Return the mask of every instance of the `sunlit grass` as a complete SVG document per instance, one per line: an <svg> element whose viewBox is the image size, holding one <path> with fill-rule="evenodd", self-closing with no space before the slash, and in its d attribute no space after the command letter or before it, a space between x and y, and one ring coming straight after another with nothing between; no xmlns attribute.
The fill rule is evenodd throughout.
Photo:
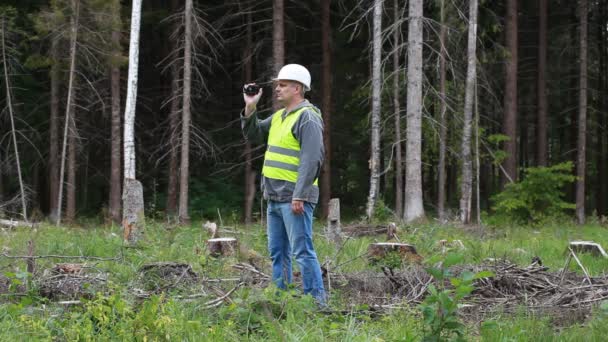
<svg viewBox="0 0 608 342"><path fill-rule="evenodd" d="M123 247L121 227L115 225L107 226L88 223L83 227L57 227L42 224L35 229L21 228L0 231L0 248L9 255L27 255L28 240L34 241L36 255L92 256L119 259L110 261L43 258L36 261L38 273L58 262L84 262L108 273L112 292L123 298L130 311L125 327L131 329L142 323L137 319L150 319L148 323L163 326L163 320L176 324L173 328L165 327L180 340L208 341L244 339L254 341L278 340L317 341L418 341L422 335L422 322L416 307L373 318L356 314L317 314L303 299L284 299L283 313L277 322L256 305L272 299L261 289L241 289L232 296L234 303L210 310L203 308L204 297L200 302L167 301L147 318L136 317L140 306L128 294L137 283L138 270L143 264L162 261L184 262L190 264L196 272L207 278L223 278L239 276L239 272L230 266L247 258L242 255L217 259L207 257L206 242L209 233L197 221L186 227L173 227L160 222L148 222L143 240L137 248ZM479 264L490 258L506 258L524 267L537 255L553 272L564 266L569 240L592 240L608 247L608 229L598 223L579 227L567 222L535 227L514 226L505 228L464 229L457 226L430 224L399 227L399 241L414 244L425 260L442 253L437 240L461 240L466 248L463 252L466 264ZM481 324L469 326L469 340L500 341L555 341L602 340L608 333L608 320L603 312L597 312L590 321L557 329L549 318L514 315L498 316ZM0 305L0 340L38 340L65 339L71 318L75 319L74 326L87 332L82 309L37 304L21 306L13 300ZM315 245L320 262L331 265L331 271L348 273L369 270L366 254L369 243L385 240L384 236L345 238L339 248L324 238L322 223L315 222ZM268 262L265 229L261 225L244 226L232 224L230 230L236 233L243 250L252 250ZM608 268L608 260L585 254L579 254L580 260L593 276L603 275ZM25 271L25 260L0 258L0 273ZM335 292L330 303L340 309L340 294ZM568 269L582 274L580 267L572 260ZM121 329L109 335L118 340ZM155 336L152 328L143 335Z"/></svg>

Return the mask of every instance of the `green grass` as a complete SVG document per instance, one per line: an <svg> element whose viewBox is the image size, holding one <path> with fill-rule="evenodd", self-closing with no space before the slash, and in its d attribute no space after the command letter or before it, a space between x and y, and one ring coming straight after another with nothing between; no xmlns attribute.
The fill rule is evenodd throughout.
<svg viewBox="0 0 608 342"><path fill-rule="evenodd" d="M167 229L159 222L148 222L144 240L139 248L123 248L121 227L89 224L81 228L60 228L43 225L34 230L23 228L0 231L0 247L10 255L27 255L27 240L34 240L36 255L85 255L111 258L120 256L122 261L86 261L109 275L108 293L101 294L80 306L67 307L55 305L33 295L26 297L0 296L0 341L65 340L176 340L199 341L243 340L258 341L278 340L297 341L416 341L421 339L423 326L421 315L417 307L376 316L361 314L320 314L311 299L299 296L296 291L279 292L274 289L241 288L231 296L234 303L207 310L202 303L214 298L214 294L189 302L172 299L170 294L139 301L128 292L138 284L137 271L145 262L174 261L189 263L196 272L207 277L231 277L239 274L229 266L239 260L235 257L216 260L207 256L205 242L208 237L199 222L187 227ZM556 223L542 227L527 227L487 228L482 233L454 227L429 224L399 228L399 240L414 244L422 256L428 259L441 252L435 241L442 239L462 241L466 247L465 263L477 264L488 258L506 258L521 265L528 265L534 256L540 257L545 265L554 270L563 267L567 242L574 239L592 240L608 247L607 228L597 224L577 227L569 223L561 224ZM590 320L567 326L557 326L547 317L534 317L524 314L496 316L482 323L468 325L468 340L501 341L602 341L608 334L608 314L599 308ZM347 239L340 251L320 236L315 236L315 243L321 264L329 259L342 272L357 272L370 268L363 256L369 243L384 236ZM236 226L241 244L266 257L266 239L264 229L259 226L246 227ZM608 268L608 261L588 255L579 256L592 275L602 275ZM16 273L25 271L25 261L0 258L0 273ZM42 270L65 260L37 259L37 269ZM341 310L348 309L340 305L340 293L332 296L332 305ZM580 269L573 261L569 269L581 273Z"/></svg>

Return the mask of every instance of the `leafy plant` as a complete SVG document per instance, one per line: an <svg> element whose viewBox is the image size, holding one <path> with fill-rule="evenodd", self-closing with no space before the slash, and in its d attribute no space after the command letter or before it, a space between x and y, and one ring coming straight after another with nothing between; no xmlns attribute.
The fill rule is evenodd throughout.
<svg viewBox="0 0 608 342"><path fill-rule="evenodd" d="M449 267L461 262L464 257L459 254L448 254L439 267L431 267L426 269L439 284L436 288L432 283L429 287L429 294L422 303L421 307L424 319L424 331L425 335L422 341L431 341L435 342L444 341L465 341L464 334L465 330L465 326L459 319L457 315L457 311L462 300L474 290L474 281L481 278L492 277L494 274L488 271L483 271L476 273L465 271L461 273L459 277L452 277ZM445 280L448 279L453 288L445 288Z"/></svg>
<svg viewBox="0 0 608 342"><path fill-rule="evenodd" d="M394 211L386 205L386 204L383 200L379 199L376 204L375 209L374 207L373 221L376 222L385 222L394 219L394 215L395 215Z"/></svg>
<svg viewBox="0 0 608 342"><path fill-rule="evenodd" d="M533 167L526 169L523 180L515 183L508 184L503 191L492 198L495 204L493 208L498 215L519 223L538 223L549 217L558 217L565 214L566 211L575 209L575 204L564 201L563 196L564 196L563 189L564 185L574 182L577 178L570 173L573 166L572 162L567 162L548 167Z"/></svg>
<svg viewBox="0 0 608 342"><path fill-rule="evenodd" d="M491 158L494 165L499 165L508 157L508 153L500 148L500 145L505 142L510 140L509 136L502 134L492 134L487 137L488 142L492 147L493 153L491 154Z"/></svg>

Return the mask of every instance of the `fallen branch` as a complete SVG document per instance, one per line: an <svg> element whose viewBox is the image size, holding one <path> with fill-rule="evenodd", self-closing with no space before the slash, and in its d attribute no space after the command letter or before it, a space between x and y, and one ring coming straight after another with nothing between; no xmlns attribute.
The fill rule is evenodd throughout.
<svg viewBox="0 0 608 342"><path fill-rule="evenodd" d="M581 262L578 258L574 251L569 247L568 248L569 250L575 260L579 266L580 266L584 273L587 281L588 281L591 286L592 284L590 277L587 271Z"/></svg>
<svg viewBox="0 0 608 342"><path fill-rule="evenodd" d="M215 283L228 282L232 282L239 281L242 279L240 278L216 278L212 279L202 279L201 282L210 283Z"/></svg>
<svg viewBox="0 0 608 342"><path fill-rule="evenodd" d="M193 299L205 296L208 294L206 293L197 293L196 294L186 295L183 296L181 295L173 297L176 299Z"/></svg>
<svg viewBox="0 0 608 342"><path fill-rule="evenodd" d="M205 307L203 308L208 309L221 305L222 301L229 297L229 296L241 286L245 283L242 282L240 283L239 283L232 289L222 296L219 297L213 300L204 303Z"/></svg>
<svg viewBox="0 0 608 342"><path fill-rule="evenodd" d="M558 284L558 288L562 283L564 279L565 273L566 275L567 270L572 258L572 254L570 253L569 253L563 269L560 275L560 280Z"/></svg>
<svg viewBox="0 0 608 342"><path fill-rule="evenodd" d="M40 259L47 258L70 259L83 259L87 260L108 261L116 261L120 260L123 256L119 256L111 258L107 258L92 256L78 256L56 255L43 255L21 256L12 256L5 253L1 253L0 256L10 259Z"/></svg>
<svg viewBox="0 0 608 342"><path fill-rule="evenodd" d="M0 225L5 226L10 228L21 227L33 227L33 223L23 221L9 220L4 219L0 219Z"/></svg>
<svg viewBox="0 0 608 342"><path fill-rule="evenodd" d="M269 279L270 279L270 276L258 270L253 266L248 264L240 263L236 264L231 267L241 270L249 271L258 275L264 278Z"/></svg>

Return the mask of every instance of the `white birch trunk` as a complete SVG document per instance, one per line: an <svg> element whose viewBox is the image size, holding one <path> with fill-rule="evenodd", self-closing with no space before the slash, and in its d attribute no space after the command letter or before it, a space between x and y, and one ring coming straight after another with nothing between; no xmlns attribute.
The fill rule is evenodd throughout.
<svg viewBox="0 0 608 342"><path fill-rule="evenodd" d="M366 212L368 220L372 219L373 214L379 191L380 155L380 142L381 88L382 84L381 77L381 60L382 38L381 34L382 28L382 0L374 0L373 25L373 36L372 40L373 46L372 71L372 102L371 125L371 146L370 169L370 186Z"/></svg>
<svg viewBox="0 0 608 342"><path fill-rule="evenodd" d="M477 19L477 0L469 0L469 27L468 27L467 72L465 90L464 117L464 122L462 138L462 153L461 151L462 165L461 196L460 203L460 218L461 222L466 224L470 223L471 218L472 190L472 182L473 178L472 173L471 137L472 129L473 106L476 78L476 41Z"/></svg>
<svg viewBox="0 0 608 342"><path fill-rule="evenodd" d="M5 39L6 33L6 18L1 18L2 24L1 30L2 56L6 90L6 104L8 108L11 126L12 139L14 145L16 162L18 177L20 187L22 207L22 215L24 220L27 221L27 208L25 194L24 184L23 182L17 141L13 108L12 103L12 98L8 72L8 65L6 55Z"/></svg>
<svg viewBox="0 0 608 342"><path fill-rule="evenodd" d="M404 221L411 222L424 217L424 212L422 196L421 139L422 109L422 41L423 33L422 28L423 0L410 0L409 7L408 50L407 87L407 104L406 157L406 178L404 212Z"/></svg>
<svg viewBox="0 0 608 342"><path fill-rule="evenodd" d="M77 28L79 23L79 0L74 0L72 4L75 13L71 20L71 33L70 62L70 69L69 74L68 89L63 137L59 179L59 185L57 207L56 225L60 225L61 221L61 216L63 197L63 187L64 183L65 167L67 148L67 141L70 122L71 118L70 117L72 107L74 87L73 87L75 72L77 41L77 36L78 32Z"/></svg>
<svg viewBox="0 0 608 342"><path fill-rule="evenodd" d="M187 224L190 220L188 212L189 170L189 152L190 134L191 112L191 86L192 64L192 28L193 6L192 0L186 0L184 11L185 22L184 53L183 99L182 116L181 160L180 165L179 215L179 222Z"/></svg>
<svg viewBox="0 0 608 342"><path fill-rule="evenodd" d="M125 242L129 244L137 244L141 237L143 232L144 222L144 213L143 190L141 183L135 179L136 166L134 138L134 127L137 93L138 71L139 39L142 0L133 0L132 9L130 41L129 54L128 83L124 123L124 165L123 200L123 237Z"/></svg>
<svg viewBox="0 0 608 342"><path fill-rule="evenodd" d="M131 27L129 53L128 84L126 100L126 105L124 121L124 178L129 179L135 179L135 160L134 127L137 94L138 72L139 38L142 0L133 0L132 5Z"/></svg>

